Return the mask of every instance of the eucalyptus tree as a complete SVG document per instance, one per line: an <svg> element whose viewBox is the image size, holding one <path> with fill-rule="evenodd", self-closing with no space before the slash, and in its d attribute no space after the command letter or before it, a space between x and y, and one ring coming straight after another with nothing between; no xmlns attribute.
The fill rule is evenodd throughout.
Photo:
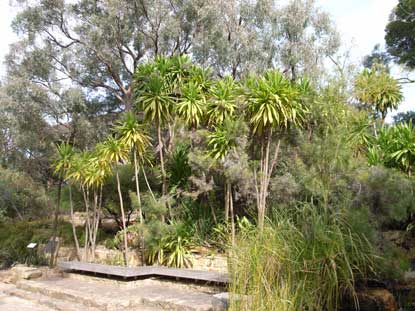
<svg viewBox="0 0 415 311"><path fill-rule="evenodd" d="M283 73L273 70L267 72L261 76L253 76L245 81L245 99L248 105L249 120L253 133L258 139L260 146L259 152L260 156L259 171L255 173L256 200L258 212L258 224L259 228L263 227L267 204L268 189L272 173L277 162L280 149L280 138L273 147L273 135L277 131L282 131L292 126L300 126L304 119L307 112L307 108L300 99L300 92L297 87L284 77ZM274 147L273 155L270 148Z"/></svg>
<svg viewBox="0 0 415 311"><path fill-rule="evenodd" d="M268 0L245 1L235 0L224 1L218 0L203 1L179 0L126 0L114 1L78 0L44 1L14 0L18 5L18 13L13 23L13 28L20 40L12 45L8 60L22 60L30 66L29 80L38 82L37 73L54 73L55 77L47 82L55 82L64 79L83 88L89 97L94 96L100 102L103 94L107 102L118 108L133 109L133 76L135 68L143 61L157 56L189 55L199 64L213 67L222 75L228 73L237 78L250 71L262 71L276 64L298 71L318 68L323 57L333 55L338 47L337 35L329 16L317 8L314 0L293 0L282 6Z"/></svg>
<svg viewBox="0 0 415 311"><path fill-rule="evenodd" d="M120 182L118 167L119 165L124 163L128 160L129 152L128 148L124 141L118 140L113 137L109 137L105 142L98 146L98 153L99 157L110 164L115 172L117 184L122 221L123 227L124 257L125 265L129 266L128 265L128 247L127 232L125 215L124 208L123 199Z"/></svg>
<svg viewBox="0 0 415 311"><path fill-rule="evenodd" d="M386 31L385 39L388 51L395 59L399 63L411 69L415 69L415 59L414 55L415 47L415 43L413 39L413 33L415 29L415 3L411 0L399 0L389 16L389 22L386 26L385 33Z"/></svg>
<svg viewBox="0 0 415 311"><path fill-rule="evenodd" d="M85 0L39 1L19 0L20 9L13 23L13 28L27 46L26 50L21 51L23 55L33 50L40 51L49 59L49 64L64 77L88 90L89 94L105 93L116 98L121 108L131 109L133 105L132 90L132 78L134 70L141 61L159 55L185 54L190 52L193 43L192 39L197 29L196 24L205 28L211 27L202 13L207 7L205 3L192 1L140 0L105 1ZM215 11L210 9L211 15Z"/></svg>
<svg viewBox="0 0 415 311"><path fill-rule="evenodd" d="M403 98L401 87L397 80L392 77L386 70L386 69L379 65L376 65L370 69L364 69L356 78L354 84L354 93L356 99L362 104L364 108L376 115L380 113L381 123L383 127L388 111L397 109Z"/></svg>
<svg viewBox="0 0 415 311"><path fill-rule="evenodd" d="M315 0L289 0L281 9L276 12L277 41L276 46L277 53L276 62L289 73L290 79L294 81L301 76L305 75L309 77L313 80L319 80L319 76L324 74L324 60L333 56L338 50L340 46L340 37L335 25L331 19L328 13L319 8Z"/></svg>

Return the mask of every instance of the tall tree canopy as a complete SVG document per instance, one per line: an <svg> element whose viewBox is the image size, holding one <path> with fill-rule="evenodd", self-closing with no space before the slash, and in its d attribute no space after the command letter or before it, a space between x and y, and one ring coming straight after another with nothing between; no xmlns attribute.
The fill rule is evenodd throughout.
<svg viewBox="0 0 415 311"><path fill-rule="evenodd" d="M22 40L14 45L13 58L10 62L20 64L31 60L43 74L48 73L55 73L55 78L67 78L89 91L89 96L107 94L117 99L122 108L132 108L132 73L140 62L158 55L191 54L200 64L214 66L220 74L230 73L235 77L250 70L258 71L274 66L284 66L294 74L299 70L306 71L321 63L322 57L335 53L339 43L337 33L327 14L317 9L314 0L293 0L284 5L276 5L274 1L267 0L247 1L237 0L227 1L211 0L207 1L127 0L116 1L112 0L40 1L18 0L22 8L12 24Z"/></svg>
<svg viewBox="0 0 415 311"><path fill-rule="evenodd" d="M13 24L14 30L24 38L26 49L20 49L23 59L30 55L33 50L46 59L57 72L89 90L98 92L103 90L115 97L127 109L131 108L132 102L131 78L134 70L142 58L149 58L159 54L185 53L189 51L193 34L199 21L199 12L204 6L193 1L170 1L160 0L152 1L140 0L130 1L126 0L118 1L109 0L101 1L89 0L67 1L42 1L21 1L23 9L17 16Z"/></svg>
<svg viewBox="0 0 415 311"><path fill-rule="evenodd" d="M386 27L386 34L385 38L389 53L397 59L398 63L407 66L413 70L415 67L415 0L399 0L398 5L393 10L389 22Z"/></svg>
<svg viewBox="0 0 415 311"><path fill-rule="evenodd" d="M13 0L19 10L12 27L18 35L19 41L12 44L6 61L7 77L0 93L0 119L11 126L1 127L2 161L24 165L45 180L49 174L48 161L56 141L70 141L81 149L103 138L119 112L133 107L133 72L141 64L158 56L178 54L186 54L199 65L210 66L214 74L220 76L230 75L238 79L250 72L262 72L267 68L278 67L291 79L302 74L308 75L311 80L320 78L321 65L324 57L336 52L339 42L336 30L328 15L317 8L314 0L294 0L286 1L257 0L253 1L239 0L222 1L160 0Z"/></svg>

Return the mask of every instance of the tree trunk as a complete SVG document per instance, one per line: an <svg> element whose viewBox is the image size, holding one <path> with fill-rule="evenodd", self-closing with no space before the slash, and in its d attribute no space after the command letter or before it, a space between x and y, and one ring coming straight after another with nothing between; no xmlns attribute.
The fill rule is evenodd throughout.
<svg viewBox="0 0 415 311"><path fill-rule="evenodd" d="M93 232L92 237L93 235L92 244L92 248L93 258L95 261L95 256L96 244L98 232L100 221L102 202L102 184L99 189L99 192L96 197L95 204L96 204L94 209L96 214L95 215L94 219Z"/></svg>
<svg viewBox="0 0 415 311"><path fill-rule="evenodd" d="M124 249L124 257L125 265L128 266L128 245L127 236L126 225L124 209L120 181L119 179L118 168L116 174L118 192L119 196L121 213L122 219L123 229Z"/></svg>
<svg viewBox="0 0 415 311"><path fill-rule="evenodd" d="M217 224L217 218L216 216L214 207L212 203L211 192L210 190L207 195L208 204L209 204L211 211L211 212L215 225Z"/></svg>
<svg viewBox="0 0 415 311"><path fill-rule="evenodd" d="M148 189L154 201L155 199L155 197L153 192L151 188L148 180L147 175L145 171L144 167L142 167L143 175Z"/></svg>
<svg viewBox="0 0 415 311"><path fill-rule="evenodd" d="M230 214L231 222L231 230L232 242L232 246L236 245L235 244L235 222L234 217L233 200L232 191L232 187L229 183L228 185L228 189L229 197L228 201L229 201Z"/></svg>
<svg viewBox="0 0 415 311"><path fill-rule="evenodd" d="M381 115L381 128L383 129L385 122L386 116L386 112L382 112Z"/></svg>
<svg viewBox="0 0 415 311"><path fill-rule="evenodd" d="M54 217L53 224L52 237L53 245L56 246L54 242L55 242L57 235L58 226L60 210L62 189L63 179L64 178L60 177L58 187L57 201L56 204ZM57 250L53 247L51 254L49 265L51 267L53 267L55 263L55 254ZM60 174L62 175L63 174L63 170L61 170Z"/></svg>
<svg viewBox="0 0 415 311"><path fill-rule="evenodd" d="M225 182L224 187L224 199L225 207L224 209L225 223L228 224L229 216L229 199L228 188L228 184L229 183Z"/></svg>
<svg viewBox="0 0 415 311"><path fill-rule="evenodd" d="M134 157L134 165L135 175L136 187L137 201L139 209L139 213L140 225L142 226L143 224L143 216L141 202L140 192L138 176L138 172L139 168L138 165L137 156L135 148L133 149ZM144 235L143 228L141 228L140 232L141 248L141 256L142 264L143 266L145 261L144 254Z"/></svg>
<svg viewBox="0 0 415 311"><path fill-rule="evenodd" d="M82 189L85 207L86 216L85 227L85 233L84 252L84 260L87 261L89 260L89 249L90 237L89 239L90 233L90 221L89 202L89 191L88 187L86 190L82 185Z"/></svg>
<svg viewBox="0 0 415 311"><path fill-rule="evenodd" d="M164 165L163 148L163 144L161 134L161 129L160 122L158 122L157 127L157 131L159 147L159 152L161 169L162 177L162 194L164 198L167 194L167 178L165 169ZM171 213L170 206L171 205L167 204L169 212L169 217L171 217ZM162 222L166 221L165 220L163 214L162 216Z"/></svg>
<svg viewBox="0 0 415 311"><path fill-rule="evenodd" d="M123 97L123 102L125 107L125 111L132 111L133 109L133 104L132 91L131 87L128 89L127 89Z"/></svg>
<svg viewBox="0 0 415 311"><path fill-rule="evenodd" d="M72 195L71 185L69 185L69 192L70 206L70 210L71 222L74 240L75 245L76 249L76 255L79 262L81 259L79 243L77 236L74 218L73 202Z"/></svg>
<svg viewBox="0 0 415 311"><path fill-rule="evenodd" d="M134 163L135 179L136 187L137 201L139 209L139 216L140 224L144 223L143 222L143 217L141 204L140 189L139 187L138 172L139 169L137 161L137 156L134 147L133 151L134 155Z"/></svg>
<svg viewBox="0 0 415 311"><path fill-rule="evenodd" d="M260 176L255 175L255 185L257 196L258 220L258 226L261 231L263 228L267 205L266 204L268 192L269 185L273 170L278 159L279 152L280 146L280 141L279 139L274 152L273 158L270 162L270 154L272 135L272 129L270 128L268 132L266 137L262 140L261 149L260 172ZM259 176L259 182L257 181Z"/></svg>
<svg viewBox="0 0 415 311"><path fill-rule="evenodd" d="M174 127L175 129L175 122L174 120L172 125L171 123L168 124L169 138L168 143L168 147L167 149L169 153L171 153L174 147L173 141L174 141L175 132Z"/></svg>

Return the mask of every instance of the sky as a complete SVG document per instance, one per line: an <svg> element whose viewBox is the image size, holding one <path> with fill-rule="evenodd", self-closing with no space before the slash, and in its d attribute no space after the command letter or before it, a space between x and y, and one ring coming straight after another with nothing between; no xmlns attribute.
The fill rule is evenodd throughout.
<svg viewBox="0 0 415 311"><path fill-rule="evenodd" d="M361 61L363 57L371 52L375 44L379 43L384 44L384 30L388 20L389 14L399 1L397 0L316 0L317 4L325 11L329 13L334 21L341 35L342 42L346 47L351 48L351 54L353 61L357 62ZM0 77L4 77L5 71L3 60L8 51L8 45L17 39L12 31L10 25L16 10L9 6L9 0L0 0ZM404 86L404 92L405 100L400 106L399 111L415 110L415 84L409 84ZM400 69L396 67L393 72L396 77L402 76Z"/></svg>

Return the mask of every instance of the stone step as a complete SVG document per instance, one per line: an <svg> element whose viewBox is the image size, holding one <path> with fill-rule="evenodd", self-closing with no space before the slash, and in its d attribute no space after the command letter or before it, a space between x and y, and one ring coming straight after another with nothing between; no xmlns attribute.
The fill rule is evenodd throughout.
<svg viewBox="0 0 415 311"><path fill-rule="evenodd" d="M27 301L31 301L39 305L45 306L53 310L58 311L77 311L81 310L86 311L100 311L100 309L92 307L87 307L81 304L70 301L54 299L48 296L38 293L24 290L16 288L4 292L5 294L23 299Z"/></svg>
<svg viewBox="0 0 415 311"><path fill-rule="evenodd" d="M53 280L24 280L20 281L16 284L19 289L46 296L56 300L62 300L67 302L80 304L86 307L106 311L115 311L138 310L146 311L167 310L198 311L213 311L226 309L222 301L211 294L189 290L185 290L154 283L149 280L144 280L141 285L133 288L125 288L121 286L99 283L83 282L78 280L62 278Z"/></svg>

